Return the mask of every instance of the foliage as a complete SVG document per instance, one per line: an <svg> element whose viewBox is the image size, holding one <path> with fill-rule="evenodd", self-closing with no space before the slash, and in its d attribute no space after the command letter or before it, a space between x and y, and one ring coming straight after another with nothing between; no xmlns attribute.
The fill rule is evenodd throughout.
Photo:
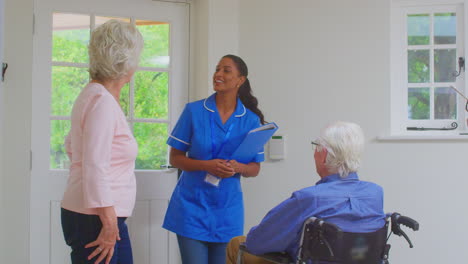
<svg viewBox="0 0 468 264"><path fill-rule="evenodd" d="M136 169L159 169L161 165L166 164L168 147L165 143L168 133L169 97L169 77L168 73L145 68L137 71L130 85L123 86L120 103L132 129L139 146L139 152L136 162ZM67 168L68 160L64 146L64 139L70 128L70 120L57 120L59 116L70 116L73 103L81 90L89 80L86 66L75 65L77 66L53 66L52 74L51 122L50 145L50 168ZM144 49L141 56L140 67L165 68L169 67L169 24L157 24L155 25L139 25L138 28L142 34L145 42ZM87 47L89 40L89 29L70 30L54 31L53 36L53 43L52 60L55 62L88 63ZM129 108L133 106L133 111Z"/></svg>
<svg viewBox="0 0 468 264"><path fill-rule="evenodd" d="M78 29L76 30L69 30L53 31L53 37L52 60L55 61L65 62L82 63L88 63L88 53L87 46L89 42L90 36L90 29Z"/></svg>
<svg viewBox="0 0 468 264"><path fill-rule="evenodd" d="M158 72L158 73L146 71L140 71L135 74L135 97L134 116L137 118L151 118L168 119L168 74L164 72Z"/></svg>
<svg viewBox="0 0 468 264"><path fill-rule="evenodd" d="M167 124L157 123L146 123L138 122L134 124L134 133L139 146L139 150L138 157L136 161L136 168L141 169L159 169L161 165L163 165L167 163L166 159L167 155L167 147L165 143L167 138L167 131L168 127Z"/></svg>
<svg viewBox="0 0 468 264"><path fill-rule="evenodd" d="M51 148L50 149L50 168L66 168L69 163L69 160L65 149L64 140L70 129L71 124L69 120L51 120L51 133L50 144Z"/></svg>
<svg viewBox="0 0 468 264"><path fill-rule="evenodd" d="M169 56L169 24L158 24L154 25L145 25L137 26L142 35L144 39L144 48L141 55L140 66L145 67L157 67L164 68L168 67L168 60L166 60Z"/></svg>
<svg viewBox="0 0 468 264"><path fill-rule="evenodd" d="M457 113L456 92L450 88L446 87L442 87L438 88L435 88L434 95L435 95L434 106L434 119L457 119Z"/></svg>
<svg viewBox="0 0 468 264"><path fill-rule="evenodd" d="M455 78L452 73L455 71L456 59L456 49L438 48L437 45L446 44L456 44L456 13L437 13L432 16L429 14L414 14L408 15L407 24L408 44L410 47L408 51L408 83L410 84L408 90L408 118L413 120L430 119L456 119L456 94L448 88L438 88L434 87L436 83L454 82ZM434 112L433 116L431 116L431 100L433 100ZM411 84L419 84L418 87L411 87ZM420 84L431 87L420 87ZM431 34L431 25L433 28L433 34ZM436 47L429 47L432 43ZM430 75L432 70L433 76Z"/></svg>
<svg viewBox="0 0 468 264"><path fill-rule="evenodd" d="M453 74L455 70L456 53L456 49L435 49L434 52L434 82L454 82L455 78Z"/></svg>
<svg viewBox="0 0 468 264"><path fill-rule="evenodd" d="M456 44L456 13L438 13L434 15L434 44Z"/></svg>
<svg viewBox="0 0 468 264"><path fill-rule="evenodd" d="M408 15L407 29L408 33L408 45L426 45L430 44L430 18L428 14L415 14L413 15Z"/></svg>
<svg viewBox="0 0 468 264"><path fill-rule="evenodd" d="M429 50L408 50L408 83L426 83L430 81L430 76Z"/></svg>
<svg viewBox="0 0 468 264"><path fill-rule="evenodd" d="M87 68L68 67L56 66L52 66L52 96L51 115L56 116L66 116L70 115L74 101L81 91L81 90L89 81L89 74Z"/></svg>
<svg viewBox="0 0 468 264"><path fill-rule="evenodd" d="M409 88L408 93L408 118L418 120L425 119L429 119L430 110L429 106L430 94L429 88Z"/></svg>

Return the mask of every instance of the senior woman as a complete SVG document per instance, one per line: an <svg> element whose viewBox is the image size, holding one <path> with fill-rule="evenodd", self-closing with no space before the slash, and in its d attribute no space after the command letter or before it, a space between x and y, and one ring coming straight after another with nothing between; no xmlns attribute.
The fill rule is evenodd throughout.
<svg viewBox="0 0 468 264"><path fill-rule="evenodd" d="M96 28L92 33L88 49L90 65L89 69L91 81L82 91L74 103L71 118L71 129L65 141L66 149L71 162L69 179L61 205L62 228L65 240L72 250L71 254L72 264L95 263L129 264L133 263L132 251L127 227L124 220L132 214L135 201L136 185L134 169L137 152L137 144L128 125L119 103L120 92L123 86L130 81L136 69L143 44L142 36L135 26L118 20L111 20Z"/></svg>

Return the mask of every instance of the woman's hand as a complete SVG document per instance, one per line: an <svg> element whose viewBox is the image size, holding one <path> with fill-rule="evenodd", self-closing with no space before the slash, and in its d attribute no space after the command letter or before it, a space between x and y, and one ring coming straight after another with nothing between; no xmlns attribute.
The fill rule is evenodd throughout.
<svg viewBox="0 0 468 264"><path fill-rule="evenodd" d="M235 160L228 160L227 165L233 168L235 172L236 173L240 173L242 176L247 177L253 177L257 176L260 170L260 164L255 162L251 162L247 164L242 163Z"/></svg>
<svg viewBox="0 0 468 264"><path fill-rule="evenodd" d="M236 172L234 173L238 173L243 174L244 173L246 168L246 164L241 163L236 161L237 160L229 160L227 163L227 165L231 167Z"/></svg>
<svg viewBox="0 0 468 264"><path fill-rule="evenodd" d="M236 173L234 169L230 166L228 164L226 160L218 159L212 159L214 160L209 160L205 161L205 171L212 175L217 176L221 178L227 178L232 176Z"/></svg>
<svg viewBox="0 0 468 264"><path fill-rule="evenodd" d="M117 217L115 211L113 207L105 207L101 208L98 208L98 214L102 223L102 227L99 235L96 240L86 245L85 248L97 247L88 257L88 261L89 260L99 255L95 263L96 264L100 263L105 258L105 263L109 264L112 257L114 253L114 247L117 240L120 240L118 225Z"/></svg>

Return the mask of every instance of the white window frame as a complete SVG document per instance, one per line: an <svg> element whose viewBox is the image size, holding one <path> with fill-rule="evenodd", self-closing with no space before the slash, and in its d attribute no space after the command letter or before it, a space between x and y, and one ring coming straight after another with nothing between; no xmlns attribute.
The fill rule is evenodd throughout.
<svg viewBox="0 0 468 264"><path fill-rule="evenodd" d="M454 130L450 130L408 131L406 128L410 126L415 127L450 127L451 121L445 120L408 120L407 58L407 33L406 16L411 13L438 12L455 11L457 14L457 53L456 57L466 57L467 43L468 36L466 22L467 5L465 0L425 0L407 1L393 0L391 10L391 44L390 48L391 90L391 125L390 136L402 136L406 135L417 136L440 135L459 135L464 132L468 131L466 120L468 116L465 110L465 101L457 94L457 118L458 128ZM463 93L467 95L465 71L457 78L455 86Z"/></svg>
<svg viewBox="0 0 468 264"><path fill-rule="evenodd" d="M167 118L136 118L134 114L135 103L134 105L135 83L135 77L132 77L129 86L129 99L128 112L126 115L127 122L129 123L130 129L133 132L135 124L139 123L154 124L167 124L167 132L169 136L171 129L170 124L171 108L170 97L168 98L169 102L169 110ZM90 19L89 30L90 35L96 26L96 17L118 18L129 19L129 23L136 25L136 20L145 20L138 17L122 16L123 17L114 16L109 16L104 14L91 12L90 13L66 12L56 11L57 14L65 14L89 16ZM169 94L172 94L171 85L173 70L172 72L172 59L166 68L161 67L141 66L139 64L135 72L159 72L168 74L169 79L168 84ZM77 62L53 61L51 56L51 73L54 66L66 67L84 69L88 70L89 66L89 62L85 63ZM50 122L62 120L67 121L71 121L71 113L68 115L55 115L49 114ZM136 168L139 171L159 171L164 169L162 168L142 169ZM67 164L66 168L50 168L51 171L57 171L62 172L67 170L69 164ZM173 47L169 44L169 57L171 57ZM172 43L172 29L169 33L169 42ZM169 24L171 29L173 28L170 21L161 21ZM166 160L169 161L169 146L168 148ZM166 1L170 3L174 1Z"/></svg>

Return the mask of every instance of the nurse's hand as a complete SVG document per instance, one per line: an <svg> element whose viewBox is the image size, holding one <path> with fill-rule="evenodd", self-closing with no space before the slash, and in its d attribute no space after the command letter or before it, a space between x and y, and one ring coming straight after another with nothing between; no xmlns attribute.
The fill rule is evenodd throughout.
<svg viewBox="0 0 468 264"><path fill-rule="evenodd" d="M242 163L235 160L228 160L227 165L233 168L235 172L235 173L239 173L244 177L254 177L258 175L260 170L260 164L256 162L251 162L247 164Z"/></svg>
<svg viewBox="0 0 468 264"><path fill-rule="evenodd" d="M246 164L241 163L236 161L237 160L229 160L228 162L227 160L227 165L233 168L234 172L237 173L243 174L245 171Z"/></svg>
<svg viewBox="0 0 468 264"><path fill-rule="evenodd" d="M212 175L217 176L221 178L227 178L232 176L235 174L235 170L230 166L228 165L226 160L218 159L212 159L214 160L210 160L206 161L206 168L205 170Z"/></svg>

